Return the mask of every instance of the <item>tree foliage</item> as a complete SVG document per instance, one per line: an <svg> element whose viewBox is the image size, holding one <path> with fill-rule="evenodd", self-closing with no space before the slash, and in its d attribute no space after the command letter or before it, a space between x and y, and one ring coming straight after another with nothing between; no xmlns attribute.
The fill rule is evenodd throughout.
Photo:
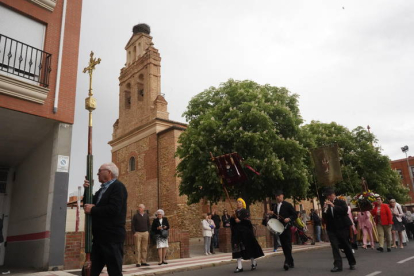
<svg viewBox="0 0 414 276"><path fill-rule="evenodd" d="M237 185L229 189L230 197L242 196L248 205L271 195L278 189L283 189L286 195L301 198L305 197L309 181L309 175L305 163L308 156L307 150L300 141L302 137L300 126L302 122L298 106L298 95L290 93L287 89L266 85L260 85L252 81L241 81L229 80L218 88L212 87L197 95L190 101L187 110L184 115L189 124L187 129L179 138L180 145L177 150L177 156L182 159L177 168L177 175L181 178L180 195L187 195L189 204L198 202L203 198L215 202L225 199L225 194L220 182L214 163L210 159L210 151L215 156L233 152L237 152L244 158L245 162L260 172L260 176L250 174L250 180L244 185Z"/></svg>
<svg viewBox="0 0 414 276"><path fill-rule="evenodd" d="M312 121L311 123L303 127L304 135L308 137L306 140L308 148L313 148L327 145L338 144L341 158L341 168L343 177L343 181L335 185L338 193L343 194L354 195L361 191L361 177L364 177L367 182L370 189L385 197L392 196L399 202L403 203L410 199L407 196L408 192L407 188L403 187L399 176L397 172L391 169L389 158L381 154L381 151L379 147L374 146L377 141L374 135L370 133L360 126L351 131L345 127L334 122L327 124L316 121ZM314 185L312 185L311 191L313 191Z"/></svg>

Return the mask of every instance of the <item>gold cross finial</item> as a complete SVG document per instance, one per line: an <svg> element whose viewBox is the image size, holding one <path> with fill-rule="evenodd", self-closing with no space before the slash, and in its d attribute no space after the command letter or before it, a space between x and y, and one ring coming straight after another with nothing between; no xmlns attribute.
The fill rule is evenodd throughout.
<svg viewBox="0 0 414 276"><path fill-rule="evenodd" d="M92 85L92 78L93 70L95 70L95 66L100 63L101 59L99 58L97 59L93 57L94 55L93 51L91 51L90 55L89 66L84 68L83 73L84 73L88 72L90 80L89 87L89 97L85 99L85 108L90 111L90 114L95 108L96 110L96 102L95 98L91 97L93 96ZM92 124L91 113L90 116L90 127Z"/></svg>

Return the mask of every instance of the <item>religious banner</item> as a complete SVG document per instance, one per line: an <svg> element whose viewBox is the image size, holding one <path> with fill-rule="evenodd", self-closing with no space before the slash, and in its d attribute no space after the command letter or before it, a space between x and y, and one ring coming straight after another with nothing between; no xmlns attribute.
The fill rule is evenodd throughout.
<svg viewBox="0 0 414 276"><path fill-rule="evenodd" d="M211 158L216 164L218 171L218 173L223 180L225 185L231 186L245 181L247 178L247 176L241 165L242 158L236 153L231 153Z"/></svg>
<svg viewBox="0 0 414 276"><path fill-rule="evenodd" d="M315 167L316 176L318 182L325 186L333 186L337 182L343 180L340 166L338 149L338 145L334 145L332 146L326 146L318 148L311 150L312 157Z"/></svg>

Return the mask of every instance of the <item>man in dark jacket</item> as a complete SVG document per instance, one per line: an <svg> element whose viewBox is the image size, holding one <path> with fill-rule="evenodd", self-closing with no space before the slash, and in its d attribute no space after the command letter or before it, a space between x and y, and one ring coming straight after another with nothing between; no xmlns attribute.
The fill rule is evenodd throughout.
<svg viewBox="0 0 414 276"><path fill-rule="evenodd" d="M91 270L91 276L98 276L106 264L109 276L122 276L123 250L123 245L126 234L125 226L126 220L127 196L127 191L123 183L117 180L119 172L117 166L113 163L108 163L102 165L99 169L98 174L99 182L102 183L101 188L95 194L93 198L93 204L84 204L84 213L92 216L92 226L93 242L91 256L92 265ZM86 179L83 187L88 187L89 183Z"/></svg>
<svg viewBox="0 0 414 276"><path fill-rule="evenodd" d="M145 210L145 204L139 204L138 211L133 217L131 225L132 232L134 236L135 247L136 257L136 267L145 266L150 266L147 262L147 252L149 239L150 223L149 217Z"/></svg>
<svg viewBox="0 0 414 276"><path fill-rule="evenodd" d="M291 226L294 220L296 220L297 216L296 212L293 206L288 202L284 201L284 195L283 191L278 190L275 195L276 201L273 210L268 213L274 218L278 219L285 226L285 230L283 232L280 236L280 240L285 258L283 269L287 270L294 267L294 260L292 256L292 247Z"/></svg>
<svg viewBox="0 0 414 276"><path fill-rule="evenodd" d="M219 232L221 220L219 214L218 216L217 211L214 211L212 217L213 220L215 224L213 240L213 245L215 248L219 248Z"/></svg>
<svg viewBox="0 0 414 276"><path fill-rule="evenodd" d="M349 240L350 227L352 223L347 213L348 209L346 202L337 198L333 189L330 188L325 191L326 200L323 209L323 217L331 245L334 259L334 266L331 272L337 272L342 271L342 258L339 251L339 244L344 250L351 270L355 270L356 261L354 256L352 250Z"/></svg>

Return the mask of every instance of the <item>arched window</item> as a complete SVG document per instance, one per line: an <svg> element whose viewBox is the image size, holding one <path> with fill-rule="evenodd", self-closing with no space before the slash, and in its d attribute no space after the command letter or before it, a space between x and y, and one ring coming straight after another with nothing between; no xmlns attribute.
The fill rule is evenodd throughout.
<svg viewBox="0 0 414 276"><path fill-rule="evenodd" d="M131 157L129 160L129 171L135 171L135 157Z"/></svg>

